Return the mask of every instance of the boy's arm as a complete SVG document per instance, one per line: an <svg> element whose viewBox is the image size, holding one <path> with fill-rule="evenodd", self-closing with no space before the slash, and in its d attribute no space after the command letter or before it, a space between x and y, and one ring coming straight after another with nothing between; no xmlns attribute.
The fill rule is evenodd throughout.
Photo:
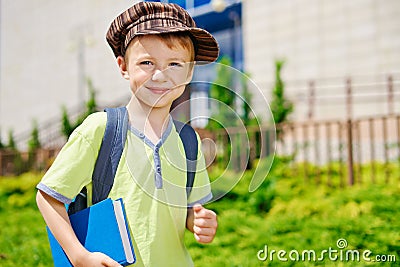
<svg viewBox="0 0 400 267"><path fill-rule="evenodd" d="M87 267L92 266L101 266L116 267L121 265L106 255L101 253L91 253L84 248L77 238L71 226L67 212L65 208L64 204L53 198L40 190L37 192L36 201L39 209L47 225L63 249L67 255L73 266L83 266Z"/></svg>
<svg viewBox="0 0 400 267"><path fill-rule="evenodd" d="M205 244L207 243L211 243L215 236L218 225L217 220L217 216L215 212L211 210L204 208L201 204L196 204L192 208L188 208L187 213L186 224L186 228L193 233L195 238L197 242Z"/></svg>

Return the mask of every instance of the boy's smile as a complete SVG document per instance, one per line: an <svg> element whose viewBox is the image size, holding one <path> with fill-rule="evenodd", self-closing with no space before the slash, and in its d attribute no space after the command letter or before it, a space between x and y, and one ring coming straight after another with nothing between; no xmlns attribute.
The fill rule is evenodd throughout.
<svg viewBox="0 0 400 267"><path fill-rule="evenodd" d="M174 100L180 96L184 91L186 85L190 82L193 72L191 61L193 51L182 47L178 44L173 47L169 47L159 36L153 35L146 35L134 39L129 45L125 57L118 57L117 60L123 77L129 81L132 92L139 103L150 108L169 108Z"/></svg>
<svg viewBox="0 0 400 267"><path fill-rule="evenodd" d="M171 89L163 88L149 87L146 89L149 89L152 93L156 94L160 94L161 95L168 92L168 90L169 90Z"/></svg>

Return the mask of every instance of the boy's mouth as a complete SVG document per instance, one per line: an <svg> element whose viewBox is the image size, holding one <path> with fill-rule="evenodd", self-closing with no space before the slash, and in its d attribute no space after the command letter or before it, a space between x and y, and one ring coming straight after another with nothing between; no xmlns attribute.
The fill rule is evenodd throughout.
<svg viewBox="0 0 400 267"><path fill-rule="evenodd" d="M153 87L147 87L148 91L149 90L153 93L158 95L162 95L170 91L171 90L167 88Z"/></svg>

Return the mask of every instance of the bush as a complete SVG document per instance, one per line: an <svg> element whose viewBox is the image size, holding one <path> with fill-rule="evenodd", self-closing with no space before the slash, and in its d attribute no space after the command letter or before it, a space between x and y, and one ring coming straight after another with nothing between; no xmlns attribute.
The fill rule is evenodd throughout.
<svg viewBox="0 0 400 267"><path fill-rule="evenodd" d="M40 174L29 173L25 173L25 174L15 177L4 178L0 177L0 210L5 209L10 209L28 207L36 207L35 202L35 197L36 191L35 187L38 183L41 178Z"/></svg>
<svg viewBox="0 0 400 267"><path fill-rule="evenodd" d="M6 148L14 151L17 150L16 146L16 142L15 142L13 130L9 130L8 135L8 146L7 144Z"/></svg>
<svg viewBox="0 0 400 267"><path fill-rule="evenodd" d="M39 131L37 121L33 121L33 128L31 133L31 137L28 142L28 145L29 153L33 153L42 146L41 145L39 138Z"/></svg>
<svg viewBox="0 0 400 267"><path fill-rule="evenodd" d="M281 71L284 64L284 60L279 60L275 62L276 71L275 74L276 78L275 79L275 85L272 91L272 100L270 106L274 121L275 124L279 124L287 121L288 117L293 111L293 103L285 97L284 88L285 88L284 83L281 77ZM282 140L281 130L277 127L277 136L278 140Z"/></svg>

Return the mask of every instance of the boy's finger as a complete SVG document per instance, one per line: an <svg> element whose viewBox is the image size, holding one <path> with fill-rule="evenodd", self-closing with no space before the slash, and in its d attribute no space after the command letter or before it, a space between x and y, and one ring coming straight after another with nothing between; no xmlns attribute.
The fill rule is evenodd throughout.
<svg viewBox="0 0 400 267"><path fill-rule="evenodd" d="M214 236L209 236L199 235L195 233L194 235L197 242L204 244L211 243L214 238Z"/></svg>
<svg viewBox="0 0 400 267"><path fill-rule="evenodd" d="M216 228L212 227L202 227L194 226L193 230L195 231L193 232L199 236L214 236L216 233Z"/></svg>
<svg viewBox="0 0 400 267"><path fill-rule="evenodd" d="M196 204L193 206L193 210L195 213L201 211L203 208L201 204Z"/></svg>
<svg viewBox="0 0 400 267"><path fill-rule="evenodd" d="M216 217L216 213L214 211L210 210L207 209L202 207L202 209L196 212L197 211L194 211L194 215L195 219L198 218L211 219L215 219Z"/></svg>
<svg viewBox="0 0 400 267"><path fill-rule="evenodd" d="M107 267L123 267L120 264L109 257L105 255L105 256L102 261L102 264Z"/></svg>
<svg viewBox="0 0 400 267"><path fill-rule="evenodd" d="M210 218L196 218L194 221L194 226L206 228L217 228L218 224L216 219Z"/></svg>

